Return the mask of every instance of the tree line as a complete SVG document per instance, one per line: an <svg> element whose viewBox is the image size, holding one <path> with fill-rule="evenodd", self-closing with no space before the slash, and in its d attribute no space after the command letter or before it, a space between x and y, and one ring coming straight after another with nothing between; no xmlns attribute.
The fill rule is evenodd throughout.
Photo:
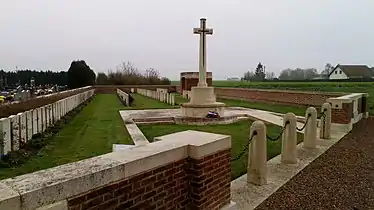
<svg viewBox="0 0 374 210"><path fill-rule="evenodd" d="M96 84L103 85L144 85L148 84L157 85L170 85L171 81L165 77L161 77L158 71L153 68L149 68L142 72L137 68L129 61L121 64L117 66L115 71L109 69L107 73L102 72L98 73L96 80Z"/></svg>
<svg viewBox="0 0 374 210"><path fill-rule="evenodd" d="M329 73L334 69L333 65L329 63L326 64L324 69L319 73L317 69L315 68L299 68L293 69L289 68L282 70L279 76L280 77L275 77L275 76L274 72L266 72L265 70L265 66L260 63L259 63L254 71L248 70L250 71L245 72L241 80L248 81L253 81L276 80L309 80L319 78L321 79L328 78Z"/></svg>
<svg viewBox="0 0 374 210"><path fill-rule="evenodd" d="M69 89L98 84L105 85L126 85L149 84L170 84L170 80L165 77L161 77L158 71L152 68L147 69L143 72L134 67L130 62L124 62L117 67L116 71L109 70L108 73L100 73L96 74L84 60L77 60L71 62L69 69L66 71L54 72L49 70L45 71L40 71L25 69L27 70L9 71L0 70L0 88L3 89L6 87L15 87L19 85L24 86L27 84L27 86L31 86L31 80L33 79L36 86L57 85L62 86L67 85Z"/></svg>

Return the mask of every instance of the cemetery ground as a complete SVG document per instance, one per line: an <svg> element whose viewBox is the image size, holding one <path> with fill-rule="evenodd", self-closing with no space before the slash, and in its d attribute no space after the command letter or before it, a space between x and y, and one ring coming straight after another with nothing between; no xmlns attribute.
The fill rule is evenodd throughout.
<svg viewBox="0 0 374 210"><path fill-rule="evenodd" d="M0 179L11 177L68 163L111 152L112 148L112 144L132 144L132 140L124 126L124 124L119 114L119 110L130 109L123 105L116 94L98 94L70 123L66 125L49 141L47 145L40 150L37 155L33 157L24 164L15 168L0 168ZM167 108L170 106L137 94L132 95L136 101L131 109Z"/></svg>
<svg viewBox="0 0 374 210"><path fill-rule="evenodd" d="M116 94L98 94L95 97L70 123L66 125L56 134L52 138L36 155L31 157L26 163L14 168L0 168L0 179L7 178L48 168L100 155L111 152L112 148L112 144L134 144L129 135L119 114L119 110L134 109L148 109L179 108L179 105L171 106L165 103L137 94L131 94L134 98L134 104L130 107L124 106ZM242 152L248 141L249 129L252 121L246 120L231 124L223 125L196 126L186 125L143 125L139 126L142 131L150 141L154 137L191 129L216 133L231 135L233 147L232 154L233 158ZM254 108L261 108L265 110L281 112L285 113L291 111L303 116L306 109L279 105L264 105L237 100L222 100L230 106L240 106ZM232 167L232 178L235 178L245 173L247 164L247 152L238 160L233 162ZM281 140L268 143L268 159L280 153ZM274 125L268 125L268 132L271 137L277 136L282 129ZM177 103L187 101L180 96L176 96ZM298 141L302 141L302 137L300 134Z"/></svg>
<svg viewBox="0 0 374 210"><path fill-rule="evenodd" d="M292 112L296 114L294 115L300 116L304 116L306 108L295 106L276 104L263 103L253 102L245 100L235 99L228 99L218 98L217 102L222 102L231 107L241 107L254 109L258 109L272 112L276 112L286 114L284 113ZM183 98L180 94L176 94L175 96L175 100L177 104L181 104L182 103L187 102L190 100Z"/></svg>
<svg viewBox="0 0 374 210"><path fill-rule="evenodd" d="M240 156L239 159L231 162L232 174L232 180L246 173L247 171L248 153L248 149L246 148L249 138L249 129L253 121L249 120L244 120L229 124L201 125L139 125L139 127L148 140L152 141L156 137L178 132L189 130L194 130L227 135L231 135L232 143L232 148L231 153L232 159ZM268 154L267 158L269 159L281 153L281 136L278 140L274 141L268 140L267 147ZM281 127L273 125L267 125L267 132L270 137L273 138L277 137L281 132ZM297 139L299 144L303 139L303 135L298 133ZM242 156L239 155L244 151L242 150L246 150Z"/></svg>

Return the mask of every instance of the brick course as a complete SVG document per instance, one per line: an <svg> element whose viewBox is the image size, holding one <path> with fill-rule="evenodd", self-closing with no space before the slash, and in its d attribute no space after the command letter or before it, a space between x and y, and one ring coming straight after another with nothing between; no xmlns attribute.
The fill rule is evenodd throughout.
<svg viewBox="0 0 374 210"><path fill-rule="evenodd" d="M337 109L334 107L332 107L331 112L331 122L333 123L346 124L350 123L353 116L353 103L343 103L343 105L342 109Z"/></svg>
<svg viewBox="0 0 374 210"><path fill-rule="evenodd" d="M248 100L256 102L273 103L289 105L314 106L320 106L325 103L328 98L340 96L345 94L339 93L328 93L308 92L280 90L265 90L242 88L215 88L215 92L218 97L224 98L241 99Z"/></svg>
<svg viewBox="0 0 374 210"><path fill-rule="evenodd" d="M98 209L218 209L230 203L230 183L231 179L230 158L230 149L226 149L207 156L201 159L196 159L188 158L173 162L146 172L135 175L129 178L97 189L78 196L74 197L68 199L69 210Z"/></svg>

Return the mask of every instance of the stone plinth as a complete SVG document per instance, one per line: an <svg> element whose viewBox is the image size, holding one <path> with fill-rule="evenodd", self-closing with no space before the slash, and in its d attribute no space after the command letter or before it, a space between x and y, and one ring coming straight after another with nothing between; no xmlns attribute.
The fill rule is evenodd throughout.
<svg viewBox="0 0 374 210"><path fill-rule="evenodd" d="M224 103L216 102L216 98L214 94L214 88L212 87L192 87L191 90L191 97L190 102L182 104L181 107L182 112L182 116L187 117L198 117L203 118L207 115L209 111L213 111L217 112L220 116L224 116L225 105Z"/></svg>

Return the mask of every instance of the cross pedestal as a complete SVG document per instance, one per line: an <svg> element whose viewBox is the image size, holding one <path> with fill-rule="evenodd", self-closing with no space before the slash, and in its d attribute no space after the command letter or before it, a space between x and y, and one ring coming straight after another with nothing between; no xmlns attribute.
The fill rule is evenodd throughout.
<svg viewBox="0 0 374 210"><path fill-rule="evenodd" d="M199 81L197 86L191 88L191 98L189 103L185 103L181 105L182 116L187 117L195 117L202 118L206 117L209 111L213 111L217 112L220 116L224 117L225 103L216 102L216 98L213 87L208 87L206 79L206 35L213 35L213 29L206 28L206 19L201 17L200 22L200 28L194 28L193 31L194 34L200 34L199 62Z"/></svg>

